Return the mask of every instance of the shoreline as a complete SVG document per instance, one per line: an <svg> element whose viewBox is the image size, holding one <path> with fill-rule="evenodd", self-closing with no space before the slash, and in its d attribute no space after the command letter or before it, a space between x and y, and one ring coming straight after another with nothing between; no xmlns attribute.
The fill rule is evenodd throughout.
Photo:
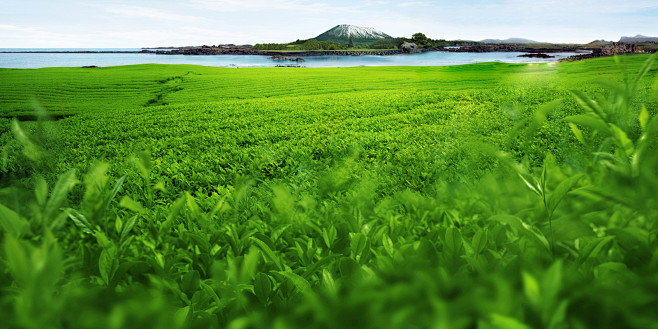
<svg viewBox="0 0 658 329"><path fill-rule="evenodd" d="M658 46L654 46L642 44L617 42L603 46L597 46L589 44L537 44L480 44L455 47L427 48L418 48L411 51L404 51L399 49L331 50L305 50L297 51L255 50L250 47L238 46L212 46L169 48L141 48L141 50L40 50L31 48L36 50L22 50L18 49L6 51L0 51L0 54L142 54L203 56L214 55L250 55L280 57L299 58L321 56L389 56L430 52L475 53L512 52L526 53L521 57L550 58L552 53L568 52L578 54L558 61L564 62L626 54L633 54L652 53L658 51Z"/></svg>
<svg viewBox="0 0 658 329"><path fill-rule="evenodd" d="M56 54L60 53L69 54L76 54L74 53L83 54L104 54L102 53L111 54L129 54L152 53L156 52L148 50L136 51L87 51L82 50L78 51L0 51L0 54L4 53L9 54L33 54L37 53L46 54Z"/></svg>
<svg viewBox="0 0 658 329"><path fill-rule="evenodd" d="M0 53L11 54L141 54L174 55L205 56L210 55L248 55L298 57L327 56L363 56L367 55L380 56L387 56L405 54L414 54L428 52L453 52L476 53L504 52L545 53L591 51L591 49L569 47L563 48L532 48L503 45L481 46L465 46L455 49L418 49L417 51L407 52L397 49L369 50L319 50L297 51L269 51L253 50L249 48L235 48L229 49L207 48L191 48L187 49L161 50L144 49L140 51L130 50L125 51L115 50L110 50L106 51L100 50L52 50L0 51Z"/></svg>
<svg viewBox="0 0 658 329"><path fill-rule="evenodd" d="M458 48L418 49L411 52L406 52L398 49L378 50L322 50L300 51L262 51L244 47L220 48L212 47L190 48L167 50L149 48L140 50L28 50L22 51L17 49L9 51L0 51L0 54L139 54L162 55L209 56L231 55L254 56L268 56L283 63L275 66L292 67L306 67L301 65L282 64L286 62L305 62L304 58L326 56L348 57L367 56L389 56L415 54L430 52L461 53L507 53L511 52L524 53L516 57L540 58L544 59L555 58L550 54L565 52L574 54L568 57L556 59L555 62L570 62L611 56L653 53L656 49L648 49L634 44L617 43L599 48L575 45L570 45L563 47L538 47L534 48L526 45L522 46L513 44L480 45L462 46Z"/></svg>

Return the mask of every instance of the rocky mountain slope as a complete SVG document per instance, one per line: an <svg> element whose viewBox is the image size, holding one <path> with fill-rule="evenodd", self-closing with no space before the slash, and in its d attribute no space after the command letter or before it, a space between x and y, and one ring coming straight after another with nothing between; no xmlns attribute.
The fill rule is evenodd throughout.
<svg viewBox="0 0 658 329"><path fill-rule="evenodd" d="M380 39L392 39L391 36L377 29L369 27L362 27L346 24L340 24L314 38L320 41L331 41L346 45L350 43L350 38L356 44L369 44Z"/></svg>
<svg viewBox="0 0 658 329"><path fill-rule="evenodd" d="M649 41L658 42L658 37L650 37L638 34L637 36L631 37L622 36L619 42L633 43L636 42L644 42Z"/></svg>
<svg viewBox="0 0 658 329"><path fill-rule="evenodd" d="M480 43L491 44L528 44L541 43L536 41L522 38L509 38L504 40L498 39L487 39L479 41Z"/></svg>

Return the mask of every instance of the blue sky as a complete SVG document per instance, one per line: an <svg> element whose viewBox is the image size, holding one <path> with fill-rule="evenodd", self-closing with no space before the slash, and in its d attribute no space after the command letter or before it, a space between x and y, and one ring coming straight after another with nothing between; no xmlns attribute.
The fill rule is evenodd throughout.
<svg viewBox="0 0 658 329"><path fill-rule="evenodd" d="M493 0L435 1L413 0L390 1L386 0L319 1L297 0L157 0L110 1L54 0L0 0L0 48L23 47L130 47L175 46L229 43L284 42L313 37L340 23L374 27L393 36L408 36L421 31L431 38L480 40L490 38L520 37L549 42L576 42L585 43L596 39L617 40L623 35L632 36L639 34L658 36L658 0L573 0L567 1L545 0Z"/></svg>

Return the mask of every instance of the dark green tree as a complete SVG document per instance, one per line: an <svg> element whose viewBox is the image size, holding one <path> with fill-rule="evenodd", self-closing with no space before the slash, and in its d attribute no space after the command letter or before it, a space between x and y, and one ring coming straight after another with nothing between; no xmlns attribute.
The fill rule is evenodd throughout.
<svg viewBox="0 0 658 329"><path fill-rule="evenodd" d="M353 48L354 46L354 42L352 38L350 37L349 41L348 48Z"/></svg>
<svg viewBox="0 0 658 329"><path fill-rule="evenodd" d="M429 40L427 36L424 34L419 32L412 35L412 41L415 43L420 47L422 47L427 46Z"/></svg>

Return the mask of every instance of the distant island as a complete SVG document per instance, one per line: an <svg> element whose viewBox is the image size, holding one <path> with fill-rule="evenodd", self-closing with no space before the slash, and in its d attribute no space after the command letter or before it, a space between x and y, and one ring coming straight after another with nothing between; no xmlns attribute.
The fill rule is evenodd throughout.
<svg viewBox="0 0 658 329"><path fill-rule="evenodd" d="M258 43L254 45L245 45L225 44L179 47L146 47L139 51L44 51L4 51L16 53L150 53L161 55L264 55L276 60L302 62L302 57L311 56L334 56L393 55L431 51L462 52L480 53L487 52L517 52L526 53L518 57L543 58L551 58L550 53L566 52L583 53L561 60L568 61L625 54L650 53L658 52L658 37L639 35L632 37L622 36L618 42L598 40L585 44L566 44L541 42L523 38L493 39L486 39L478 41L433 39L420 32L414 34L410 37L394 37L377 29L346 24L340 24L310 39L300 39L287 43Z"/></svg>
<svg viewBox="0 0 658 329"><path fill-rule="evenodd" d="M536 44L543 43L537 41L521 38L509 38L504 40L498 39L487 39L479 41L479 43L484 44Z"/></svg>
<svg viewBox="0 0 658 329"><path fill-rule="evenodd" d="M487 39L479 41L434 39L428 37L423 33L414 33L411 38L401 37L393 37L386 33L371 27L363 27L346 24L340 24L310 39L301 39L288 43L260 43L250 46L218 45L176 49L169 51L157 51L158 54L210 55L223 54L248 55L269 55L276 59L300 61L298 57L331 55L348 56L375 55L391 55L432 51L467 52L520 52L527 53L522 57L543 58L551 58L550 53L565 52L584 53L566 60L568 61L597 57L610 56L616 54L651 53L658 50L657 38L639 35L635 37L622 37L619 42L597 40L586 44L558 44L542 42L522 38L494 39Z"/></svg>
<svg viewBox="0 0 658 329"><path fill-rule="evenodd" d="M629 43L648 42L658 42L658 37L651 37L640 35L639 34L633 37L628 37L624 36L618 41L621 42Z"/></svg>

